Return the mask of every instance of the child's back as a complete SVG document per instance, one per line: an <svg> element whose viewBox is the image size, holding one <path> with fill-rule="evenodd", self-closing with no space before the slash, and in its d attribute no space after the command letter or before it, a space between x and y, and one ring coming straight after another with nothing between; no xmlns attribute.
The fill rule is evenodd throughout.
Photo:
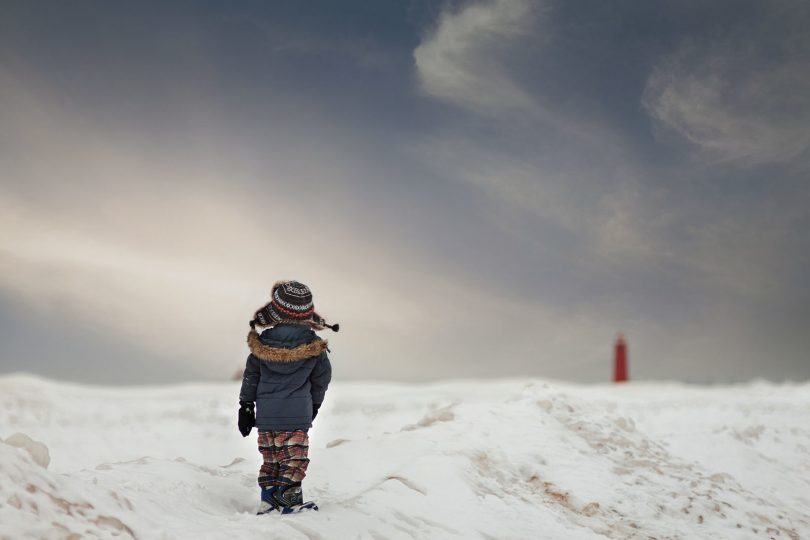
<svg viewBox="0 0 810 540"><path fill-rule="evenodd" d="M320 406L331 378L331 367L326 351L327 342L319 338L310 327L302 325L285 323L265 330L259 336L254 330L247 336L251 354L248 358L239 401L256 402L255 426L261 431L289 431L310 429L313 416L313 408Z"/></svg>

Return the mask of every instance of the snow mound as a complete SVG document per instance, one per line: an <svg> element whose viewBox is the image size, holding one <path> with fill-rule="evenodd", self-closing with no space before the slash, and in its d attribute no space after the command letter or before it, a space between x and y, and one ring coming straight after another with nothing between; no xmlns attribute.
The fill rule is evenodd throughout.
<svg viewBox="0 0 810 540"><path fill-rule="evenodd" d="M35 463L46 469L50 463L50 456L48 447L42 442L33 440L27 435L23 433L16 433L5 439L4 443L11 446L24 449L31 457Z"/></svg>
<svg viewBox="0 0 810 540"><path fill-rule="evenodd" d="M365 383L333 384L311 433L310 467L304 485L304 498L316 500L322 511L290 516L254 516L258 501L256 477L261 460L253 435L242 439L235 426L238 383L142 388L98 388L59 384L25 377L0 377L0 424L42 440L52 452L50 471L35 463L32 442L19 436L21 449L0 443L0 538L136 537L140 539L388 538L531 539L736 539L765 538L796 540L810 537L810 385L757 384L732 387L698 388L672 384L634 384L619 386L578 386L541 381L449 382L425 385Z"/></svg>
<svg viewBox="0 0 810 540"><path fill-rule="evenodd" d="M33 456L38 454L40 446L30 444L30 437L10 437L14 443L26 443L19 449L17 444L0 443L0 538L63 538L73 540L81 538L135 538L132 529L114 515L100 509L111 505L108 495L102 492L93 493L95 499L99 500L100 504L80 495L70 485L74 482L64 480L48 472ZM35 449L33 454L29 453L31 447Z"/></svg>

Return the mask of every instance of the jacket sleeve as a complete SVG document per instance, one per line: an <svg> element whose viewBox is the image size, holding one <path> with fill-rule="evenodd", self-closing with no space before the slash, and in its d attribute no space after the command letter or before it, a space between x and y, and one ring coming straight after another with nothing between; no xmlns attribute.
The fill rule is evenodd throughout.
<svg viewBox="0 0 810 540"><path fill-rule="evenodd" d="M239 402L255 402L256 398L257 387L260 377L260 368L258 361L254 355L250 354L247 359L246 366L244 372L242 384L239 397Z"/></svg>
<svg viewBox="0 0 810 540"><path fill-rule="evenodd" d="M310 376L311 388L311 393L313 406L318 407L322 404L327 389L331 380L332 370L330 361L326 352L323 352L317 362Z"/></svg>

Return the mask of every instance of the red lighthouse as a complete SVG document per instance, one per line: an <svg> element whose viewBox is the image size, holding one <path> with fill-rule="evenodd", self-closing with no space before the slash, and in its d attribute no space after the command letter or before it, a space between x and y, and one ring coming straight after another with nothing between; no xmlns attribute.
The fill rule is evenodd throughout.
<svg viewBox="0 0 810 540"><path fill-rule="evenodd" d="M627 349L626 343L622 334L619 334L615 343L614 352L614 382L616 383L629 381L628 380Z"/></svg>

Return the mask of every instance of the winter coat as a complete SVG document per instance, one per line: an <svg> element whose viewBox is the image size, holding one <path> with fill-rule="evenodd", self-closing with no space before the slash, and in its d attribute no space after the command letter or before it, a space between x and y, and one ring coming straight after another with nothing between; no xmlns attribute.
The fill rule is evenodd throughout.
<svg viewBox="0 0 810 540"><path fill-rule="evenodd" d="M331 365L327 353L327 342L318 337L308 326L297 324L279 324L263 331L261 335L254 331L249 332L248 343L251 353L248 357L240 393L240 401L256 402L256 427L262 431L283 431L306 430L312 426L313 405L318 406L323 402L326 390L331 380Z"/></svg>

